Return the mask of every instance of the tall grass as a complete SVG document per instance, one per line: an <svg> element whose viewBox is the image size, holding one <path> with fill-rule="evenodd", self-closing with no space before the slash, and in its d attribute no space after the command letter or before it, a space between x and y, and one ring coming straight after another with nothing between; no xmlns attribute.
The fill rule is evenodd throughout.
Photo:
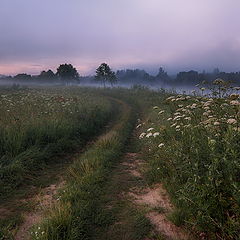
<svg viewBox="0 0 240 240"><path fill-rule="evenodd" d="M102 227L106 225L111 221L111 217L108 213L107 206L104 206L102 189L106 183L112 167L121 155L122 150L131 130L133 121L131 109L126 105L122 103L123 107L118 122L114 125L112 129L101 137L92 148L87 151L74 162L68 171L67 182L65 188L61 191L59 203L46 213L46 219L32 230L32 239L64 240L65 239L91 239L94 229L98 227Z"/></svg>
<svg viewBox="0 0 240 240"><path fill-rule="evenodd" d="M176 206L176 210L171 217L177 224L185 224L195 231L198 231L202 237L207 236L211 239L238 239L240 235L240 209L239 205L240 201L240 151L239 144L240 138L239 125L240 103L238 94L225 95L224 99L222 93L220 98L217 94L213 97L205 96L197 97L182 95L176 95L166 98L166 102L159 102L159 105L153 107L150 119L153 124L146 123L142 126L144 130L140 137L146 144L146 154L149 160L149 167L148 176L150 181L155 182L164 182Z"/></svg>
<svg viewBox="0 0 240 240"><path fill-rule="evenodd" d="M101 129L111 116L111 105L109 101L86 89L74 88L54 89L41 89L7 90L0 91L0 110L1 114L0 119L0 196L6 195L6 192L19 186L27 175L31 175L33 170L41 169L52 161L57 156L74 149L81 147Z"/></svg>

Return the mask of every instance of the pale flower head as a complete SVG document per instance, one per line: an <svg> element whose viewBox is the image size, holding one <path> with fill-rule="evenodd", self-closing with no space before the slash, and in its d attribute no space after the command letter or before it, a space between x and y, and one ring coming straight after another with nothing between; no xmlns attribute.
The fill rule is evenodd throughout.
<svg viewBox="0 0 240 240"><path fill-rule="evenodd" d="M157 146L160 148L162 148L164 145L164 143L161 143Z"/></svg>
<svg viewBox="0 0 240 240"><path fill-rule="evenodd" d="M227 120L227 123L233 125L231 124L236 124L237 122L237 120L233 118L231 118Z"/></svg>
<svg viewBox="0 0 240 240"><path fill-rule="evenodd" d="M160 133L159 132L155 132L153 135L154 138L160 135Z"/></svg>
<svg viewBox="0 0 240 240"><path fill-rule="evenodd" d="M140 124L136 126L136 129L140 128L142 125L143 124Z"/></svg>
<svg viewBox="0 0 240 240"><path fill-rule="evenodd" d="M145 133L141 133L139 137L139 139L145 138L143 137L147 134Z"/></svg>
<svg viewBox="0 0 240 240"><path fill-rule="evenodd" d="M234 100L229 103L234 106L239 106L240 104L240 102L236 100Z"/></svg>
<svg viewBox="0 0 240 240"><path fill-rule="evenodd" d="M214 126L219 126L220 124L220 123L216 121L216 122L213 123Z"/></svg>
<svg viewBox="0 0 240 240"><path fill-rule="evenodd" d="M146 137L147 138L152 137L150 136L154 136L153 135L151 132L147 134Z"/></svg>

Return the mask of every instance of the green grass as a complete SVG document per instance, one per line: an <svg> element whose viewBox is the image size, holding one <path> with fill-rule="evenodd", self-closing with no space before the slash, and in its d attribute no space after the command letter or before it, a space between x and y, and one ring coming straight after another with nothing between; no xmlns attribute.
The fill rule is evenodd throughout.
<svg viewBox="0 0 240 240"><path fill-rule="evenodd" d="M0 193L0 197L16 188L24 181L25 177L31 175L33 171L37 171L44 168L63 153L70 152L77 148L81 147L98 132L100 128L104 126L110 117L111 111L111 105L107 100L80 89L70 89L52 89L48 90L44 89L11 91L0 95L0 109L1 113L0 122Z"/></svg>
<svg viewBox="0 0 240 240"><path fill-rule="evenodd" d="M111 216L103 205L103 194L102 189L107 182L110 171L114 164L120 157L124 146L132 128L132 114L131 110L127 105L123 104L123 109L122 109L119 121L114 125L112 129L101 137L92 148L87 151L71 165L68 171L67 183L62 191L60 201L51 209L46 214L46 219L32 230L32 239L46 239L50 240L67 239L90 239L94 233L92 229L107 226L111 220Z"/></svg>
<svg viewBox="0 0 240 240"><path fill-rule="evenodd" d="M156 106L152 105L149 117L149 121L142 124L143 137L142 142L145 149L145 155L148 160L148 168L147 176L150 183L163 181L177 210L169 217L176 225L185 225L195 232L204 232L209 235L209 239L238 239L240 226L240 210L239 206L240 200L240 191L239 178L240 166L239 161L240 157L239 144L240 137L239 128L239 106L234 104L232 97L238 102L238 96L227 96L227 98L211 98L208 96L196 97L192 97L184 95L173 95L172 98L165 98L166 100L157 102ZM235 119L236 121L228 119Z"/></svg>
<svg viewBox="0 0 240 240"><path fill-rule="evenodd" d="M121 200L108 209L104 204L111 204L110 200L106 198L106 194L118 200L114 194L114 182L110 181L114 171L114 167L121 156L134 122L131 109L121 102L116 103L116 99L122 99L127 102L145 118L139 127L145 135L142 137L140 151L144 152L148 167L146 175L149 183L156 183L160 182L164 184L176 209L168 218L179 226L183 225L197 234L201 232L207 235L210 240L220 239L233 240L238 239L240 226L240 191L239 178L240 166L239 161L240 157L239 144L240 137L239 126L239 96L229 96L225 99L216 97L211 100L209 96L203 96L199 97L173 94L172 98L166 100L171 94L161 89L157 91L152 91L135 85L134 89L68 89L2 90L0 101L0 110L4 113L0 118L0 166L0 188L2 192L11 191L19 186L25 176L32 177L56 161L61 154L73 151L77 145L82 147L90 138L100 132L100 130L113 115L112 103L123 106L122 111L116 117L116 124L68 168L66 185L59 193L60 201L46 212L46 220L32 229L32 238L49 240L72 239L97 239L93 229L99 234L99 239L104 239L103 231L112 227L112 232L118 232L117 239L121 236L126 239L140 239L149 231L150 226L145 217L143 212L133 208L131 204ZM118 219L122 219L127 231L113 223ZM123 183L118 179L116 183L120 188L130 184L130 182ZM20 218L8 222L12 224L19 223ZM108 183L113 186L105 188ZM163 212L160 207L158 211Z"/></svg>

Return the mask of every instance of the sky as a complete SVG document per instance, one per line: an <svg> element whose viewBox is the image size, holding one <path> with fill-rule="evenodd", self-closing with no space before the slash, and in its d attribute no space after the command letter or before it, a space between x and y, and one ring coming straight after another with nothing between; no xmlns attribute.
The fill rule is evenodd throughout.
<svg viewBox="0 0 240 240"><path fill-rule="evenodd" d="M74 65L81 75L93 74L97 66L103 62L107 62L113 69L143 68L152 73L156 73L159 67L163 66L167 71L173 73L178 71L194 69L200 71L205 70L210 71L217 67L224 71L240 71L240 0L234 0L1 0L0 11L0 74L10 74L23 73L38 74L43 70L51 69L55 71L58 65L62 63L70 63Z"/></svg>

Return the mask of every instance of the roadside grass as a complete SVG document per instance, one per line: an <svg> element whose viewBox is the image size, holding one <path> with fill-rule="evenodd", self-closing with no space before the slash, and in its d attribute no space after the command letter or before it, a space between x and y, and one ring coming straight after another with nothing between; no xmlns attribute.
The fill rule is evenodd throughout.
<svg viewBox="0 0 240 240"><path fill-rule="evenodd" d="M24 182L24 179L29 178L37 171L43 169L49 164L63 154L72 151L77 148L81 147L98 132L100 128L104 126L110 117L111 113L111 106L108 101L81 89L76 90L68 89L41 90L25 90L9 92L0 96L0 110L2 114L0 118L0 189L0 197L6 197L6 194L11 192Z"/></svg>
<svg viewBox="0 0 240 240"><path fill-rule="evenodd" d="M71 239L91 239L94 233L94 229L97 228L107 226L112 219L111 215L103 204L103 198L104 194L102 190L107 182L112 168L121 155L126 142L133 127L134 121L132 110L128 105L121 103L122 106L121 113L117 122L110 131L105 134L87 151L74 162L69 168L66 179L67 183L60 193L59 198L59 202L51 209L46 211L46 218L43 222L32 229L32 239L46 239L50 240Z"/></svg>
<svg viewBox="0 0 240 240"><path fill-rule="evenodd" d="M239 109L240 103L238 94L228 94L224 89L224 96L220 93L221 97L217 95L213 97L209 96L188 96L183 94L166 97L164 101L160 101L156 106L152 106L148 122L142 123L142 134L139 136L145 150L145 157L148 162L148 169L147 176L150 183L155 183L162 182L168 191L176 208L175 212L168 217L177 225L184 225L196 233L199 238L232 240L238 239L240 235L240 209L239 205L240 201L240 191L239 178L240 166L239 161L240 157L239 144L240 137L239 130ZM220 92L224 87L224 82L214 82Z"/></svg>
<svg viewBox="0 0 240 240"><path fill-rule="evenodd" d="M83 150L86 143L100 133L106 124L112 117L116 110L115 104L88 89L72 88L65 89L59 88L51 89L34 89L12 90L6 89L2 90L0 99L1 103L0 108L3 114L0 118L0 127L1 131L0 140L1 144L0 149L0 200L1 208L0 210L4 212L0 219L0 239L12 239L12 229L16 228L22 221L22 212L32 209L32 205L21 201L39 192L39 189L57 180L71 161L70 153Z"/></svg>
<svg viewBox="0 0 240 240"><path fill-rule="evenodd" d="M109 216L109 220L106 226L101 226L95 229L95 233L91 239L98 240L104 240L108 239L117 240L141 240L149 236L152 229L150 222L145 216L146 211L145 208L140 207L133 203L129 198L128 194L131 190L131 188L139 186L139 187L143 187L144 183L141 178L137 178L128 172L128 166L123 163L129 162L128 156L122 155L118 163L113 169L107 184L103 189L104 194L103 197L103 206L105 206L105 212L107 212ZM135 140L134 136L131 136L127 143L127 145L125 148L125 153L129 153L138 152L140 145Z"/></svg>

